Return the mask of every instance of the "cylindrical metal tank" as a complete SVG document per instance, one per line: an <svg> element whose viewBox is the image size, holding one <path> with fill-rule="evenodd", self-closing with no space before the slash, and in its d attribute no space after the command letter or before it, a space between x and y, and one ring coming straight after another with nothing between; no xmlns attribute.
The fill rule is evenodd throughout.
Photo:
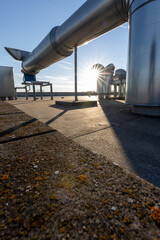
<svg viewBox="0 0 160 240"><path fill-rule="evenodd" d="M150 0L134 1L132 0L130 11L129 26L129 48L128 71L127 84L126 99L126 103L137 106L147 106L150 107L156 106L160 106L160 0ZM134 106L134 111L136 108Z"/></svg>

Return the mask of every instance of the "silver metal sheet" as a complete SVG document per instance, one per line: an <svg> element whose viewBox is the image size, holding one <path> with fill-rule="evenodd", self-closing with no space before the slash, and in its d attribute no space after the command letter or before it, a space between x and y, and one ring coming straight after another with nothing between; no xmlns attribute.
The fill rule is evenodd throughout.
<svg viewBox="0 0 160 240"><path fill-rule="evenodd" d="M22 60L29 56L30 52L17 49L16 49L5 47L6 51L15 59L20 61L21 60Z"/></svg>
<svg viewBox="0 0 160 240"><path fill-rule="evenodd" d="M160 1L158 0L150 1L141 1L134 1L134 2L131 8L130 22L129 53L128 71L127 84L127 89L126 102L133 105L152 106L160 106ZM139 2L143 3L143 5L138 4Z"/></svg>
<svg viewBox="0 0 160 240"><path fill-rule="evenodd" d="M69 48L73 49L75 45L79 46L111 30L125 22L128 21L128 11L126 5L126 0L88 0L68 19L57 29L56 34L56 42L60 47L65 49Z"/></svg>
<svg viewBox="0 0 160 240"><path fill-rule="evenodd" d="M59 27L54 27L50 32L34 50L23 60L22 65L24 72L28 74L33 75L37 73L42 69L47 67L52 64L66 57L71 55L73 51L75 46L79 46L109 31L122 24L128 20L128 0L88 0L67 20Z"/></svg>
<svg viewBox="0 0 160 240"><path fill-rule="evenodd" d="M60 26L53 28L49 34L42 41L22 62L22 66L25 72L32 75L37 73L42 69L72 54L72 52L75 46L80 46L86 42L91 40L111 30L129 20L129 50L128 69L126 102L133 105L154 106L160 106L160 30L160 0L88 0L68 19Z"/></svg>
<svg viewBox="0 0 160 240"><path fill-rule="evenodd" d="M14 79L13 74L13 68L11 67L0 66L0 97L14 97L15 95Z"/></svg>

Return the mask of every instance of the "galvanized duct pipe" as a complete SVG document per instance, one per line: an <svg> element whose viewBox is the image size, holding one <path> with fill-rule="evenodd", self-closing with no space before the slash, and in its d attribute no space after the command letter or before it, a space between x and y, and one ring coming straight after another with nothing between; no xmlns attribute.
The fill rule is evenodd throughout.
<svg viewBox="0 0 160 240"><path fill-rule="evenodd" d="M152 114L152 110L157 114L152 107L156 106L160 106L160 0L132 0L130 5L129 24L129 50L128 69L126 103L134 105L142 106L140 109L135 107L134 110L144 112L145 115L149 111L142 107L145 106L149 107L150 114ZM160 109L157 108L159 112L160 115Z"/></svg>
<svg viewBox="0 0 160 240"><path fill-rule="evenodd" d="M109 96L111 92L111 83L113 80L113 76L115 68L116 67L112 64L110 64L106 66L105 69L105 75L103 79L103 91L106 96L105 97L105 98L109 97Z"/></svg>
<svg viewBox="0 0 160 240"><path fill-rule="evenodd" d="M27 57L22 59L22 67L25 73L32 75L36 74L42 69L72 54L73 50L75 46L79 46L92 39L96 38L104 33L109 31L122 24L128 20L128 15L127 6L128 0L88 0L67 20L60 26L53 28L50 32L42 41ZM7 48L7 51L13 55L13 49Z"/></svg>
<svg viewBox="0 0 160 240"><path fill-rule="evenodd" d="M58 27L53 28L49 34L45 38L31 53L23 52L23 54L19 54L17 49L17 54L14 55L14 49L7 48L7 51L14 57L19 60L22 60L22 66L25 73L32 75L36 74L42 69L72 54L74 47L82 45L87 41L89 41L111 30L129 20L129 51L126 102L129 104L141 106L149 106L151 107L160 106L160 85L159 81L160 75L160 48L160 1L158 0L87 0L68 20Z"/></svg>
<svg viewBox="0 0 160 240"><path fill-rule="evenodd" d="M103 65L99 64L94 64L92 67L92 69L94 69L98 71L97 80L97 92L100 98L101 95L103 99L104 98L107 98L109 95L111 91L111 83L113 80L113 76L115 68L116 67L112 64L110 64L105 67Z"/></svg>

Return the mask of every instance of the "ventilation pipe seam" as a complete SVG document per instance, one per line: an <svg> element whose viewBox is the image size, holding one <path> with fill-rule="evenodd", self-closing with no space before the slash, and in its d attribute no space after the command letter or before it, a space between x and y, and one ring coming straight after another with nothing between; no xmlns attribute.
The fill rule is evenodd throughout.
<svg viewBox="0 0 160 240"><path fill-rule="evenodd" d="M58 54L65 57L69 56L74 52L72 51L66 51L62 49L59 48L57 43L56 40L56 32L59 27L60 26L57 26L55 27L51 30L49 34L50 34L50 42L53 48L56 52ZM66 47L68 48L67 45Z"/></svg>
<svg viewBox="0 0 160 240"><path fill-rule="evenodd" d="M132 13L130 8L130 14L132 15L133 14L138 10L149 3L153 1L156 1L154 0L148 0L148 1L142 4L135 9L134 9ZM133 1L132 4L134 3Z"/></svg>
<svg viewBox="0 0 160 240"><path fill-rule="evenodd" d="M129 3L130 7L134 4L135 0L132 0L132 1L133 2ZM131 1L131 0L128 0L130 1Z"/></svg>
<svg viewBox="0 0 160 240"><path fill-rule="evenodd" d="M25 67L23 65L23 60L22 62L22 66L21 64L22 68L26 74L31 75L33 74L34 75L39 73L40 71L41 70L36 71L32 71L32 74L28 73L28 71L26 71ZM35 53L33 50L33 54L32 52L34 61L38 67L43 69L45 67L41 65L37 62L35 55Z"/></svg>
<svg viewBox="0 0 160 240"><path fill-rule="evenodd" d="M117 12L123 21L128 21L128 11L127 11L126 16L126 18L121 14L117 6L116 1L117 0L114 0L114 4ZM123 1L123 0L122 1L121 5L122 3L122 6L124 2ZM123 5L123 9L125 13L124 7ZM127 10L128 10L129 9L125 9Z"/></svg>

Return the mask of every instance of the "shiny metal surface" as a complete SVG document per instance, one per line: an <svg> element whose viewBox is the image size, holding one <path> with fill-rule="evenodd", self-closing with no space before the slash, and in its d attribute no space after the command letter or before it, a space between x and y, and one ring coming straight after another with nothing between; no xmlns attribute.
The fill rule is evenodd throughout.
<svg viewBox="0 0 160 240"><path fill-rule="evenodd" d="M130 26L129 41L129 58L128 67L127 88L126 101L128 104L146 106L160 106L160 1L158 0L151 1L143 0L141 1L137 0L132 3L130 11L130 17L129 22Z"/></svg>
<svg viewBox="0 0 160 240"><path fill-rule="evenodd" d="M106 95L110 94L111 90L111 83L113 80L113 76L115 68L116 67L112 64L110 64L105 67L103 65L99 64L94 64L92 67L92 69L94 69L98 71L97 82L97 93L100 94Z"/></svg>
<svg viewBox="0 0 160 240"><path fill-rule="evenodd" d="M151 106L160 106L160 86L159 82L160 74L160 13L160 0L88 0L67 20L60 26L53 28L40 44L28 55L24 55L8 49L7 50L11 55L17 59L22 59L22 66L25 73L32 75L36 74L42 69L72 54L73 50L75 46L80 46L86 42L91 40L111 30L129 20L129 48L128 69L126 103L134 105Z"/></svg>
<svg viewBox="0 0 160 240"><path fill-rule="evenodd" d="M68 20L64 22L61 26L53 28L49 34L42 41L30 54L30 55L25 58L22 63L22 67L25 73L32 75L36 74L42 69L72 54L75 45L79 46L83 44L87 41L89 41L109 31L122 24L128 20L128 0L87 0Z"/></svg>
<svg viewBox="0 0 160 240"><path fill-rule="evenodd" d="M111 92L111 83L113 80L113 76L115 68L116 67L112 64L110 64L106 66L105 71L104 82L103 80L104 88L104 94L110 94Z"/></svg>
<svg viewBox="0 0 160 240"><path fill-rule="evenodd" d="M9 48L5 47L6 51L15 59L20 61L21 59L21 61L29 56L30 52L17 49Z"/></svg>
<svg viewBox="0 0 160 240"><path fill-rule="evenodd" d="M115 78L118 78L120 80L126 79L126 71L123 69L117 69L115 72Z"/></svg>
<svg viewBox="0 0 160 240"><path fill-rule="evenodd" d="M37 73L42 69L43 69L56 62L71 54L73 52L68 52L62 56L54 47L54 43L52 40L52 39L57 28L55 27L42 41L30 54L22 63L22 67L25 73L32 75Z"/></svg>
<svg viewBox="0 0 160 240"><path fill-rule="evenodd" d="M13 69L12 67L0 66L0 97L14 97L15 95L14 80L13 73Z"/></svg>
<svg viewBox="0 0 160 240"><path fill-rule="evenodd" d="M61 48L65 50L69 49L73 49L75 45L79 46L111 30L120 25L128 20L128 13L126 0L88 0L66 21L57 29L56 34L56 42Z"/></svg>

